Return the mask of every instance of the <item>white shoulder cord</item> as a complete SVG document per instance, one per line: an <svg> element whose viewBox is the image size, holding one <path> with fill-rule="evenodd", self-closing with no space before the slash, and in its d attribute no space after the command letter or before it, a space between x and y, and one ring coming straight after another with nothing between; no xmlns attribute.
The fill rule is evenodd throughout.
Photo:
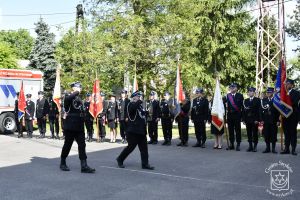
<svg viewBox="0 0 300 200"><path fill-rule="evenodd" d="M245 107L245 102L246 98L245 100L244 98L243 103L244 108L248 110L249 109L251 108L246 106Z"/></svg>
<svg viewBox="0 0 300 200"><path fill-rule="evenodd" d="M263 99L261 99L261 107L264 109L268 109L269 108L269 104L268 103L265 107L263 104Z"/></svg>
<svg viewBox="0 0 300 200"><path fill-rule="evenodd" d="M137 114L137 110L134 117L134 119L132 119L130 118L130 114L128 109L129 105L131 102L129 102L127 106L128 119L131 121L135 121Z"/></svg>

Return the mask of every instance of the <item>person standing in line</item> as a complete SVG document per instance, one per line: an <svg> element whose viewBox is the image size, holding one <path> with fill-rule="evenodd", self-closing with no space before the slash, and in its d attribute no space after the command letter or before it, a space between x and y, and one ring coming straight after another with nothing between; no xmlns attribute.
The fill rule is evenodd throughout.
<svg viewBox="0 0 300 200"><path fill-rule="evenodd" d="M27 97L26 101L25 116L25 125L27 132L27 134L28 138L32 138L33 130L33 122L34 118L35 106L34 102L32 101L31 100L32 95L30 94L26 94L26 99Z"/></svg>
<svg viewBox="0 0 300 200"><path fill-rule="evenodd" d="M110 100L107 107L107 111L106 115L108 123L108 127L110 128L110 141L111 143L115 143L116 141L117 132L116 131L118 119L118 106L116 100L116 96L112 94L111 96L110 94Z"/></svg>
<svg viewBox="0 0 300 200"><path fill-rule="evenodd" d="M40 135L39 138L45 138L46 128L46 121L48 116L49 110L49 105L48 100L44 97L44 93L43 91L39 91L38 94L38 99L36 103L36 115L38 127Z"/></svg>
<svg viewBox="0 0 300 200"><path fill-rule="evenodd" d="M206 125L208 118L209 108L209 104L207 99L204 95L204 91L202 88L198 88L196 91L196 93L197 97L193 99L192 109L191 114L191 119L194 124L197 143L192 147L198 147L205 148L206 136Z"/></svg>
<svg viewBox="0 0 300 200"><path fill-rule="evenodd" d="M260 99L256 97L255 98L255 94L256 88L252 87L248 87L248 92L249 98L245 99L243 102L243 111L242 115L243 121L246 126L248 140L249 146L247 150L247 152L256 152L257 150L258 136L259 113L260 103Z"/></svg>
<svg viewBox="0 0 300 200"><path fill-rule="evenodd" d="M59 139L59 111L57 105L53 100L53 99L52 95L49 100L49 116L48 114L50 128L51 136L52 139Z"/></svg>
<svg viewBox="0 0 300 200"><path fill-rule="evenodd" d="M121 93L121 98L119 100L118 104L118 108L119 114L118 112L119 117L120 129L120 134L122 138L122 139L121 143L125 144L126 142L126 132L128 119L127 116L127 106L130 101L127 96L127 92L126 90L122 90Z"/></svg>

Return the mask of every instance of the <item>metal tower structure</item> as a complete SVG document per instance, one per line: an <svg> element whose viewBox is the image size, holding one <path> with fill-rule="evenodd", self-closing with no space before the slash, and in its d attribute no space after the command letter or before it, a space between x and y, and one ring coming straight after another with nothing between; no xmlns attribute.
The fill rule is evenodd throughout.
<svg viewBox="0 0 300 200"><path fill-rule="evenodd" d="M256 87L259 95L263 91L265 87L271 86L272 81L270 75L272 71L278 69L279 62L281 58L285 59L285 23L284 0L257 0L259 8L258 10L259 16L257 22L257 44L256 67ZM276 21L276 28L270 27L271 20Z"/></svg>

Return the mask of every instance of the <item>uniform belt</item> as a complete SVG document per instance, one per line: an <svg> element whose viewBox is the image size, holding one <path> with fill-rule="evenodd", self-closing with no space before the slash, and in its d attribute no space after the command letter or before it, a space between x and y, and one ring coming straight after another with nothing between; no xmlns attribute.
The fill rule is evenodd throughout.
<svg viewBox="0 0 300 200"><path fill-rule="evenodd" d="M84 117L84 113L68 113L67 116L78 117Z"/></svg>

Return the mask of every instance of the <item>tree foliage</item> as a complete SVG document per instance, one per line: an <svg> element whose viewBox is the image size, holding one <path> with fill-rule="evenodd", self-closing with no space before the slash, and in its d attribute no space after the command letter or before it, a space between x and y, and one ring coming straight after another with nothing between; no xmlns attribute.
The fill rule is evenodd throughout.
<svg viewBox="0 0 300 200"><path fill-rule="evenodd" d="M57 62L55 58L55 42L54 40L55 36L54 34L49 32L49 26L41 19L35 24L36 26L35 31L37 34L37 38L36 38L34 46L30 54L29 58L30 62L30 66L31 68L41 70L44 74L44 90L49 94L52 92L54 87L55 81Z"/></svg>
<svg viewBox="0 0 300 200"><path fill-rule="evenodd" d="M0 41L0 68L10 69L17 68L16 57L12 48L6 43Z"/></svg>
<svg viewBox="0 0 300 200"><path fill-rule="evenodd" d="M289 24L287 29L286 29L288 34L296 39L296 41L300 41L300 0L298 0L297 3L297 5L294 11L293 10L293 15L291 16L291 20L292 20ZM295 50L299 51L300 49L300 47L299 47Z"/></svg>
<svg viewBox="0 0 300 200"><path fill-rule="evenodd" d="M29 33L27 30L23 29L20 29L16 31L12 30L6 31L0 31L0 41L6 42L14 52L15 53L17 58L20 59L28 59L29 57L29 55L33 46L34 40L32 36L31 37Z"/></svg>
<svg viewBox="0 0 300 200"><path fill-rule="evenodd" d="M244 12L246 7L253 1L249 0L214 0L208 1L176 0L91 0L86 3L90 19L86 30L76 35L72 30L60 41L57 55L64 69L64 74L71 79L79 74L79 78L85 81L87 85L91 85L91 78L95 77L97 73L103 87L107 90L111 88L123 87L123 74L128 71L132 78L136 68L139 86L145 85L148 91L155 89L161 94L164 90L173 91L177 64L181 65L183 83L185 90L190 91L195 87L201 87L208 88L211 94L216 73L220 76L222 84L226 86L231 82L238 82L242 88L254 83L255 71L255 51L256 44L255 23L248 12ZM179 63L176 60L180 57ZM151 79L155 84L151 84Z"/></svg>

